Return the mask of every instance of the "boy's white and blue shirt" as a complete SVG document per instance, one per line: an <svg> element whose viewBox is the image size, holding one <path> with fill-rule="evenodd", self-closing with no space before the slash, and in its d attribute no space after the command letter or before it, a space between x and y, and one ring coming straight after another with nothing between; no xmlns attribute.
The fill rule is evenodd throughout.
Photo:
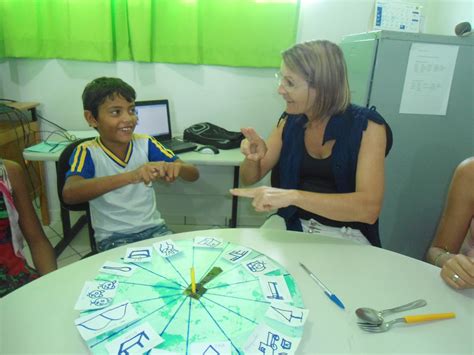
<svg viewBox="0 0 474 355"><path fill-rule="evenodd" d="M124 186L89 201L91 216L95 236L97 243L109 237L114 233L136 233L165 223L156 207L155 190L142 183L137 183ZM87 179L119 174L135 170L147 162L158 161L172 162L178 159L171 150L166 149L155 139L147 135L139 134L133 134L124 160L119 158L103 145L99 137L95 139L84 142L77 146L70 158L70 169L65 176L79 175Z"/></svg>

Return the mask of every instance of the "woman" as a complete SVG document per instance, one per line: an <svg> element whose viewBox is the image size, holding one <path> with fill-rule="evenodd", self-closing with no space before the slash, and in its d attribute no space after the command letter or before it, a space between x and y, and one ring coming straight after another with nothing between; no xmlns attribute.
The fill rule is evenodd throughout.
<svg viewBox="0 0 474 355"><path fill-rule="evenodd" d="M437 266L441 267L441 277L450 286L457 289L474 288L474 156L463 161L456 169L449 190L445 208L438 227L436 235L427 253L427 261Z"/></svg>
<svg viewBox="0 0 474 355"><path fill-rule="evenodd" d="M0 298L19 287L57 268L54 250L44 233L30 199L24 175L20 166L16 162L0 159ZM36 270L31 269L27 264L22 253L23 245L23 237L28 243Z"/></svg>
<svg viewBox="0 0 474 355"><path fill-rule="evenodd" d="M350 104L350 95L344 58L340 47L328 41L313 41L299 44L283 52L283 61L278 75L279 83L278 92L286 102L286 109L266 143L252 128L241 129L246 138L242 141L241 150L246 157L241 166L241 179L244 184L252 184L260 180L272 169L272 185L277 187L264 187L230 190L233 195L253 198L253 205L257 211L269 211L278 208L278 215L284 218L287 229L347 237L362 242L380 246L377 223L382 204L384 189L384 159L391 147L391 130L382 117L375 111Z"/></svg>

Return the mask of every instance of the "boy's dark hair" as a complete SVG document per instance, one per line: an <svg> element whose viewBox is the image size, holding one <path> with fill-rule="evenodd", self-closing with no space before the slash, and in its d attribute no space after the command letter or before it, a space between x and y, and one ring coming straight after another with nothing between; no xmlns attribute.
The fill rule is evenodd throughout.
<svg viewBox="0 0 474 355"><path fill-rule="evenodd" d="M135 101L136 97L136 91L128 84L118 78L100 77L87 84L82 95L83 106L84 110L89 110L96 119L98 116L98 109L101 104L104 103L107 98L112 99L116 96L121 96L129 102Z"/></svg>

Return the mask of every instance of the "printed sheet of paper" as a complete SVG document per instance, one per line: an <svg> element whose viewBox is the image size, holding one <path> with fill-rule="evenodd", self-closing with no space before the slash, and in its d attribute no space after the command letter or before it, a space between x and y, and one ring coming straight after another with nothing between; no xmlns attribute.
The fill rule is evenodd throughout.
<svg viewBox="0 0 474 355"><path fill-rule="evenodd" d="M267 317L275 320L286 325L293 327L302 327L305 323L310 310L304 309L292 306L282 303L272 303L268 309L265 315Z"/></svg>
<svg viewBox="0 0 474 355"><path fill-rule="evenodd" d="M400 106L400 113L407 114L446 115L453 76L459 48L458 46L423 43L413 43L411 47Z"/></svg>
<svg viewBox="0 0 474 355"><path fill-rule="evenodd" d="M60 142L49 141L45 141L35 145L25 148L25 150L30 152L45 153L51 153L60 152L66 148L71 142L70 141Z"/></svg>
<svg viewBox="0 0 474 355"><path fill-rule="evenodd" d="M124 258L124 262L128 262L129 263L133 262L140 263L150 262L152 259L152 247L130 247L129 249L128 247Z"/></svg>
<svg viewBox="0 0 474 355"><path fill-rule="evenodd" d="M221 238L211 237L202 236L198 236L194 238L194 247L205 248L222 248L223 246L223 241Z"/></svg>
<svg viewBox="0 0 474 355"><path fill-rule="evenodd" d="M191 344L190 350L190 354L199 354L228 355L232 354L231 346L229 342L220 342L216 343L208 342L203 342L201 343L195 343Z"/></svg>
<svg viewBox="0 0 474 355"><path fill-rule="evenodd" d="M171 239L167 239L153 244L153 246L160 256L167 258L179 254L181 251Z"/></svg>
<svg viewBox="0 0 474 355"><path fill-rule="evenodd" d="M142 354L158 345L164 341L151 326L149 323L145 323L134 328L133 329L110 342L106 344L106 348L109 354Z"/></svg>
<svg viewBox="0 0 474 355"><path fill-rule="evenodd" d="M246 257L251 254L251 249L244 247L238 247L240 248L235 248L230 251L225 253L223 256L223 258L232 263L235 264L241 261Z"/></svg>
<svg viewBox="0 0 474 355"><path fill-rule="evenodd" d="M118 281L86 281L84 286L76 303L74 309L77 310L87 310L100 309L108 306L112 304L114 298L118 287Z"/></svg>
<svg viewBox="0 0 474 355"><path fill-rule="evenodd" d="M257 258L242 262L242 266L251 274L256 276L260 276L271 272L280 268L272 262L265 256L259 256Z"/></svg>
<svg viewBox="0 0 474 355"><path fill-rule="evenodd" d="M420 30L421 12L421 8L418 4L410 3L405 1L383 0L377 0L375 6L374 30L387 30L418 33Z"/></svg>
<svg viewBox="0 0 474 355"><path fill-rule="evenodd" d="M282 276L259 276L259 280L263 296L267 301L274 302L291 302L292 300L289 290L284 277Z"/></svg>
<svg viewBox="0 0 474 355"><path fill-rule="evenodd" d="M127 301L114 305L93 313L81 317L75 320L75 324L83 339L87 341L100 335L111 331L122 326L124 326L132 322L138 318L137 314L131 303Z"/></svg>
<svg viewBox="0 0 474 355"><path fill-rule="evenodd" d="M128 277L132 276L136 268L135 266L127 264L115 262L107 261L102 266L99 270L99 272L109 274Z"/></svg>
<svg viewBox="0 0 474 355"><path fill-rule="evenodd" d="M284 334L277 330L271 328L264 324L260 324L254 331L249 338L244 348L245 353L252 354L293 354L295 353L300 342L300 338L295 338Z"/></svg>

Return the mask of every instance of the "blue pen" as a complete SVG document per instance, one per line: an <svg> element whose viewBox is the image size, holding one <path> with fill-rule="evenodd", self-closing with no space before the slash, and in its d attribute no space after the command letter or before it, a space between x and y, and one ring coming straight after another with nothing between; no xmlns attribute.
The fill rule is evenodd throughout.
<svg viewBox="0 0 474 355"><path fill-rule="evenodd" d="M319 286L323 289L324 293L328 296L329 299L342 309L345 309L345 307L341 300L324 285L307 267L300 262L299 264Z"/></svg>

